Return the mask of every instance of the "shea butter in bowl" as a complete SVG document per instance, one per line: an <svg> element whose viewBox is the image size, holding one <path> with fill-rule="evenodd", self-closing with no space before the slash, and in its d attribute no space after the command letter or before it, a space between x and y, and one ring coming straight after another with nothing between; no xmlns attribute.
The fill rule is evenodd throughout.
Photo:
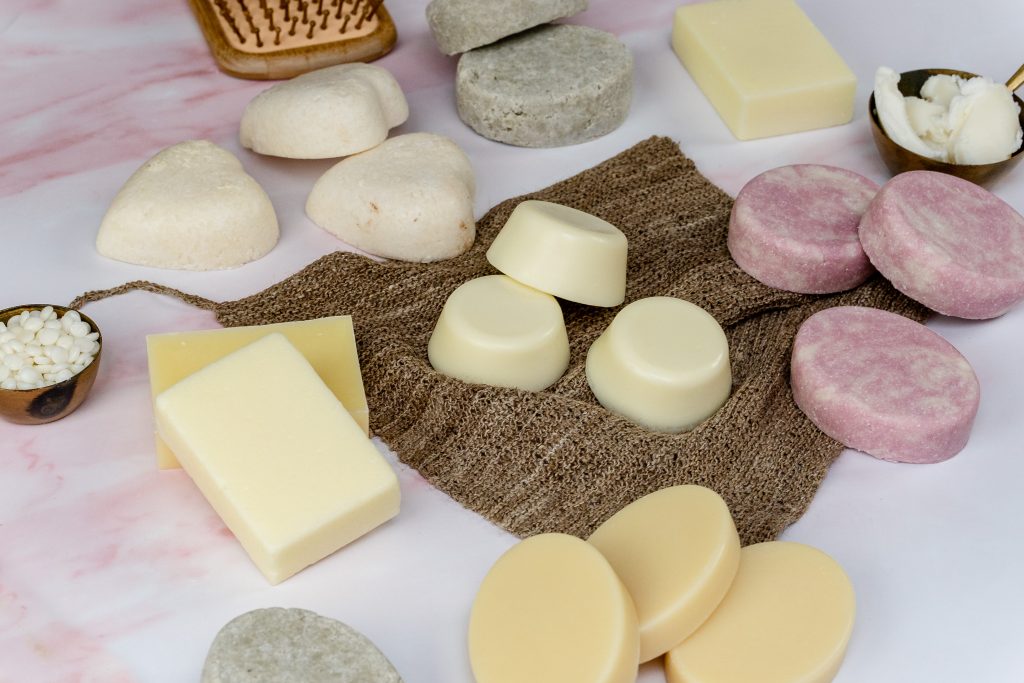
<svg viewBox="0 0 1024 683"><path fill-rule="evenodd" d="M980 185L987 185L1008 171L1019 162L1024 153L1024 145L1018 144L1016 150L1011 152L1008 158L986 163L954 163L919 154L896 142L886 131L879 116L876 92L872 92L868 106L869 118L875 144L885 164L893 175L914 170L927 170L945 173L965 179ZM923 69L900 73L897 88L904 97L921 97L922 86L934 75L956 76L965 79L976 78L976 74L950 69ZM1018 125L1024 129L1024 101L1015 95L1010 95L1017 106ZM926 102L914 102L920 108L915 112L907 111L907 115L928 116L930 105ZM875 83L877 88L879 79L884 78L881 69ZM1009 85L1012 92L1013 86L1012 81ZM986 120L986 127L992 124Z"/></svg>
<svg viewBox="0 0 1024 683"><path fill-rule="evenodd" d="M98 372L102 342L98 327L89 317L62 306L36 304L0 309L0 415L4 420L19 424L43 424L65 417L79 407L89 393Z"/></svg>

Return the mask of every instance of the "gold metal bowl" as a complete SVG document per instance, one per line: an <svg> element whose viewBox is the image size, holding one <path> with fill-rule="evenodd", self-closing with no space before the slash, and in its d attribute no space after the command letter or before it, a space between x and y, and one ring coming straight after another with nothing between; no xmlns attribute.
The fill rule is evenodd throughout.
<svg viewBox="0 0 1024 683"><path fill-rule="evenodd" d="M892 141L882 128L875 104L873 92L868 103L869 118L875 144L885 164L893 175L914 170L925 170L941 172L956 176L981 185L988 185L1011 169L1024 157L1024 144L1006 160L986 164L972 165L953 164L939 161L916 154ZM922 69L901 73L898 87L903 96L919 96L921 88L928 78L937 74L954 75L972 79L976 74L963 71L944 69ZM1024 101L1014 94L1014 99L1020 109L1019 118L1022 127L1024 127Z"/></svg>
<svg viewBox="0 0 1024 683"><path fill-rule="evenodd" d="M0 417L10 422L21 424L41 424L55 421L68 415L78 408L85 399L93 384L97 374L103 348L102 335L96 323L87 316L79 312L81 319L89 324L94 332L101 334L97 340L100 346L92 362L79 373L59 383L35 389L20 390L0 388ZM33 304L0 310L0 321L6 322L25 310L40 310L48 304ZM71 309L56 305L51 305L58 316L62 316Z"/></svg>

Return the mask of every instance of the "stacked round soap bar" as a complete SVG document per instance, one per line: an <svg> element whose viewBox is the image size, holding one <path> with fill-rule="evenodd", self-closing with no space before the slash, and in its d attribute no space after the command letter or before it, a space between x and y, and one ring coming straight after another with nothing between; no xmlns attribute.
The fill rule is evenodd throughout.
<svg viewBox="0 0 1024 683"><path fill-rule="evenodd" d="M60 318L50 305L38 310L26 310L5 322L0 322L0 388L23 390L40 388L70 379L92 363L99 348L99 333L92 330L76 311L68 311Z"/></svg>
<svg viewBox="0 0 1024 683"><path fill-rule="evenodd" d="M540 391L557 381L569 365L569 345L563 317L555 296L590 305L615 306L625 298L627 239L617 228L593 215L554 203L529 200L518 204L486 254L489 261L506 275L481 277L463 284L451 294L444 307L428 345L428 356L435 371L469 382Z"/></svg>
<svg viewBox="0 0 1024 683"><path fill-rule="evenodd" d="M636 680L638 664L668 653L665 670L671 683L741 683L754 680L769 683L826 683L834 675L842 659L854 620L854 598L851 584L840 567L823 552L797 543L763 543L742 549L726 503L714 491L698 486L676 486L651 493L614 514L584 542L565 534L545 534L524 540L500 557L481 583L469 621L469 655L476 683L626 683Z"/></svg>

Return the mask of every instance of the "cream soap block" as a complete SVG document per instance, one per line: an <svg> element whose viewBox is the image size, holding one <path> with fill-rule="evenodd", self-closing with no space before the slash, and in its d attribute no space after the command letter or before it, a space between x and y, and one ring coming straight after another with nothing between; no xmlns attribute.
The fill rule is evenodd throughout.
<svg viewBox="0 0 1024 683"><path fill-rule="evenodd" d="M715 612L693 635L668 653L665 662L667 683L827 683L834 678L842 661L853 626L855 614L855 597L851 583L840 566L826 554L812 547L792 542L768 542L745 547L741 552L739 569L731 588Z"/></svg>
<svg viewBox="0 0 1024 683"><path fill-rule="evenodd" d="M181 464L269 581L276 584L354 540L397 514L400 495L396 476L379 452L306 360L282 334L273 333L201 369L159 395L154 403L159 434L181 460Z"/></svg>
<svg viewBox="0 0 1024 683"><path fill-rule="evenodd" d="M728 591L739 566L740 540L727 505L717 493L703 486L683 485L660 490L643 497L624 508L602 524L588 539L609 562L628 590L636 607L640 630L640 661L645 662L658 657L683 641L707 619Z"/></svg>
<svg viewBox="0 0 1024 683"><path fill-rule="evenodd" d="M586 376L591 389L602 406L652 430L673 433L690 430L715 412L728 398L731 388L731 371L728 342L720 325L710 314L692 303L670 297L652 297L632 302L619 312L604 333L592 345L586 358Z"/></svg>
<svg viewBox="0 0 1024 683"><path fill-rule="evenodd" d="M495 268L518 281L557 297L583 304L606 307L616 306L624 302L627 270L627 237L610 223L582 211L546 201L527 200L518 204L486 253L487 259Z"/></svg>
<svg viewBox="0 0 1024 683"><path fill-rule="evenodd" d="M688 71L735 136L742 140L791 133L847 123L852 119L856 79L852 71L793 0L715 0L681 7L676 12L672 37L673 48Z"/></svg>
<svg viewBox="0 0 1024 683"><path fill-rule="evenodd" d="M152 399L172 385L213 362L271 333L280 332L299 350L365 433L369 434L369 414L359 364L351 316L337 316L320 319L256 326L151 335L147 336L147 351ZM156 444L158 467L164 469L180 467L176 458L157 433Z"/></svg>
<svg viewBox="0 0 1024 683"><path fill-rule="evenodd" d="M543 534L523 540L500 557L483 580L471 610L468 639L470 661L476 683L633 683L637 675L639 639L636 614L631 598L610 565L592 545L565 534Z"/></svg>
<svg viewBox="0 0 1024 683"><path fill-rule="evenodd" d="M443 374L468 382L535 391L541 391L556 382L567 369L569 361L569 342L560 306L554 298L503 275L492 275L470 280L456 289L447 300L428 344L428 357L433 368Z"/></svg>

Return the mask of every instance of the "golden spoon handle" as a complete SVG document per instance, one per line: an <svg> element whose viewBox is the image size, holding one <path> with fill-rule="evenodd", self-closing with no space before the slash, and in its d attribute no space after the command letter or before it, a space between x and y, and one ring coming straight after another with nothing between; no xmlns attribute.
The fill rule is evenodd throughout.
<svg viewBox="0 0 1024 683"><path fill-rule="evenodd" d="M1024 85L1024 65L1022 65L1010 79L1006 83L1007 87L1011 92L1015 91L1023 85Z"/></svg>

